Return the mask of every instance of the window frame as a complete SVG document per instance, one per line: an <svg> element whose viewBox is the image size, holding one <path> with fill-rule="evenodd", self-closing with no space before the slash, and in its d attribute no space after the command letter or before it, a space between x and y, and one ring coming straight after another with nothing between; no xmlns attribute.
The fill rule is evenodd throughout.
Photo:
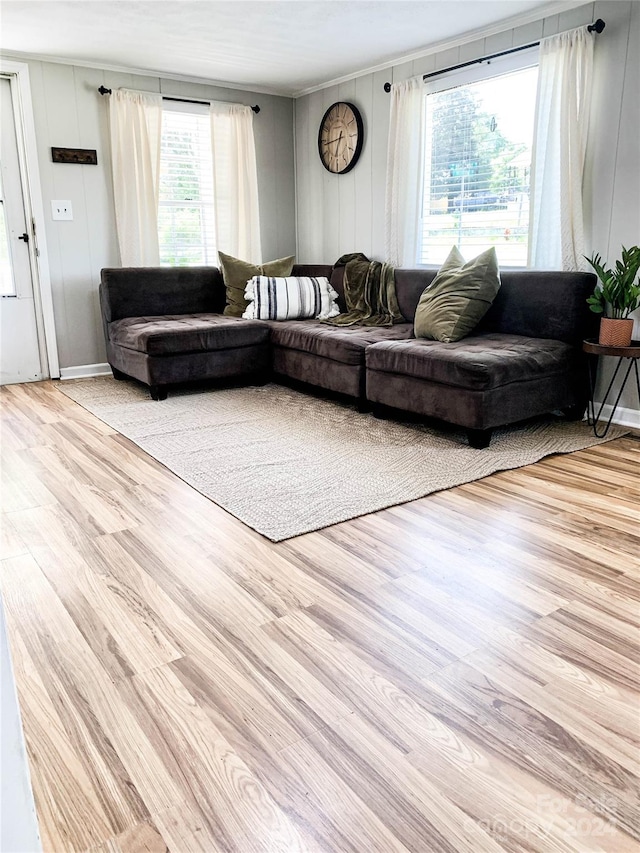
<svg viewBox="0 0 640 853"><path fill-rule="evenodd" d="M423 94L426 114L426 100L427 96L451 89L460 87L502 76L506 74L539 66L539 44L530 47L491 59L481 60L467 67L437 72L423 81ZM417 260L421 255L422 246L424 199L424 159L426 144L426 121L423 121L423 136L421 142L422 161L419 179L422 189L420 199L418 227L418 237L415 248L416 256L416 269L440 269L440 263L423 263ZM500 264L502 270L521 270L532 269L527 265L511 266Z"/></svg>
<svg viewBox="0 0 640 853"><path fill-rule="evenodd" d="M197 103L180 100L167 100L162 103L163 121L165 112L204 116L209 121L211 108L209 103ZM211 217L211 223L210 227L215 236L215 203L212 195L211 202L196 201L192 202L163 202L158 197L158 231L159 233L160 207L167 209L189 207L198 208L206 218ZM217 245L213 246L213 251L209 253L207 243L203 242L204 258L197 264L179 264L179 266L213 266L217 265L218 249ZM159 167L162 172L163 157L161 152ZM171 264L160 260L160 266L170 266ZM163 123L161 130L161 136L160 143L162 152ZM211 158L212 180L213 178L213 162ZM158 233L159 242L160 244L160 234Z"/></svg>

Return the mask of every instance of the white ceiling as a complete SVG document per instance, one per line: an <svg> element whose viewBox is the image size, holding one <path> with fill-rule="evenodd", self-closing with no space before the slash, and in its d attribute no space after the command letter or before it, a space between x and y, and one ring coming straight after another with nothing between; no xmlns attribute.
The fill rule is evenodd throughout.
<svg viewBox="0 0 640 853"><path fill-rule="evenodd" d="M219 2L209 0L1 0L1 49L100 66L133 68L206 79L292 94L391 60L536 9L555 5L547 0L349 0L230 0Z"/></svg>

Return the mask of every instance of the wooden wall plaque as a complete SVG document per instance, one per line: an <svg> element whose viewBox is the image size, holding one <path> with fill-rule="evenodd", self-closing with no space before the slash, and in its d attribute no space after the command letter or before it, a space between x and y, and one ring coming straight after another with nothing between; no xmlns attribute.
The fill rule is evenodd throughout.
<svg viewBox="0 0 640 853"><path fill-rule="evenodd" d="M87 165L97 165L97 150L51 147L52 157L52 161L56 163L73 163Z"/></svg>

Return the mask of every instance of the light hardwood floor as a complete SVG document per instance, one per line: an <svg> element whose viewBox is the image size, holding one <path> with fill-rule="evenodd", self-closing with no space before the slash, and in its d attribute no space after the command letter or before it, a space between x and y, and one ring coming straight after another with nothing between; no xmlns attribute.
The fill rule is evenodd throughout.
<svg viewBox="0 0 640 853"><path fill-rule="evenodd" d="M104 853L310 851L362 853L639 850L638 773L639 715L638 692L640 532L640 441L631 437L513 471L274 545L217 507L46 382L2 389L3 521L2 586L44 850Z"/></svg>

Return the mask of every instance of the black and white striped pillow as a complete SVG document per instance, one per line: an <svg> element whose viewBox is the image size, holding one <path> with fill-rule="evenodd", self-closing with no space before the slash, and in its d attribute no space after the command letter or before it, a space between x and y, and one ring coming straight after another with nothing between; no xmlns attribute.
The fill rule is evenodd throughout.
<svg viewBox="0 0 640 853"><path fill-rule="evenodd" d="M336 316L340 313L337 303L338 296L326 277L279 277L255 276L247 282L244 296L250 302L242 316L247 319L282 320L315 318L324 319Z"/></svg>

